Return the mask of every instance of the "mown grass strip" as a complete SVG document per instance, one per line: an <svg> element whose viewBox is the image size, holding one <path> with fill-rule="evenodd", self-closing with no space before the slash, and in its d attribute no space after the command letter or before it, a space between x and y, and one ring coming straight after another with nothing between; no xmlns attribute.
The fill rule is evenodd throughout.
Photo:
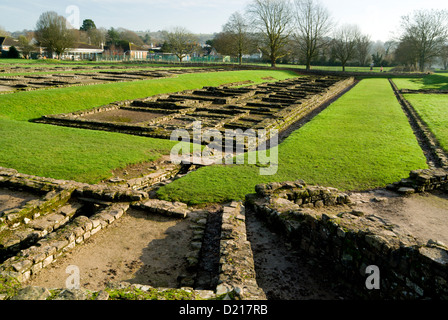
<svg viewBox="0 0 448 320"><path fill-rule="evenodd" d="M342 190L362 190L384 186L408 176L410 171L416 169L427 168L425 156L419 146L406 117L394 95L392 88L386 79L371 79L361 81L357 86L329 107L312 121L293 134L278 146L279 160L279 168L277 174L272 176L260 176L258 167L254 165L213 166L203 168L158 190L159 198L167 200L176 200L194 204L244 199L245 194L254 192L255 185L261 183L288 181L302 179L308 183L336 187Z"/></svg>
<svg viewBox="0 0 448 320"><path fill-rule="evenodd" d="M410 102L421 118L426 124L439 142L441 147L448 153L448 95L436 94L408 94L403 96Z"/></svg>
<svg viewBox="0 0 448 320"><path fill-rule="evenodd" d="M0 155L0 166L14 168L20 172L40 176L91 183L95 183L109 177L112 169L123 168L130 163L137 163L156 160L163 154L167 154L174 144L169 140L152 139L108 132L85 130L30 123L12 120L0 120L0 144L2 148Z"/></svg>

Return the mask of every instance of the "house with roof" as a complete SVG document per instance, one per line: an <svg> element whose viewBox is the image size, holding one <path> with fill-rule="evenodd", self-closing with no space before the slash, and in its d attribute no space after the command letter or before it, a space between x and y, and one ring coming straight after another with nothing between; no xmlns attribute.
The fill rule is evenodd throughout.
<svg viewBox="0 0 448 320"><path fill-rule="evenodd" d="M62 55L62 59L75 60L97 60L99 54L100 56L104 51L104 47L101 47L88 44L86 43L78 42L71 48L67 49L63 56Z"/></svg>
<svg viewBox="0 0 448 320"><path fill-rule="evenodd" d="M146 60L148 56L149 50L142 47L129 42L128 44L123 47L124 52L125 56L126 57L131 60Z"/></svg>
<svg viewBox="0 0 448 320"><path fill-rule="evenodd" d="M19 41L10 37L0 37L0 49L2 56L7 55L11 47L13 46L18 50L20 51L19 45L20 47Z"/></svg>
<svg viewBox="0 0 448 320"><path fill-rule="evenodd" d="M122 42L117 44L104 47L106 48L104 53L107 57L115 59L136 60L146 60L148 57L149 49L142 47L130 42Z"/></svg>

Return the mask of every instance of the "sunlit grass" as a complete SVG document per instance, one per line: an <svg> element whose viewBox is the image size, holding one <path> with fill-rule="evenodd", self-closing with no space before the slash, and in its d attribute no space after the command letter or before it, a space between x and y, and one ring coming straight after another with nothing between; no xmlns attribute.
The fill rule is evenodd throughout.
<svg viewBox="0 0 448 320"><path fill-rule="evenodd" d="M363 81L319 115L315 119L293 134L278 146L279 162L278 173L272 176L260 176L260 167L253 165L212 166L203 168L160 189L158 193L161 199L184 201L192 204L212 202L221 202L244 199L245 194L253 193L256 184L272 182L291 181L302 179L308 183L336 187L343 190L362 190L384 186L408 176L411 170L427 168L426 159L416 140L408 121L395 97L390 85L386 79L372 79Z"/></svg>

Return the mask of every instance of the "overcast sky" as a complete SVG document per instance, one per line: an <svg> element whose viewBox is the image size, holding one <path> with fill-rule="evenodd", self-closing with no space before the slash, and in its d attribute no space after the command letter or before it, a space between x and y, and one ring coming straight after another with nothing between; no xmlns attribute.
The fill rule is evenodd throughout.
<svg viewBox="0 0 448 320"><path fill-rule="evenodd" d="M73 8L79 8L79 20L92 19L98 27L121 27L137 31L157 31L176 26L183 26L195 33L210 33L219 32L231 14L236 11L244 11L250 0L106 0L0 0L0 11L2 15L0 26L11 32L26 29L33 29L40 14L46 11L52 10L71 19L76 16L76 12ZM320 0L330 11L335 21L341 24L347 23L359 25L364 33L369 34L374 41L379 40L386 41L390 39L399 26L400 17L418 9L428 8L443 9L448 9L448 0L374 0L370 1L350 0Z"/></svg>

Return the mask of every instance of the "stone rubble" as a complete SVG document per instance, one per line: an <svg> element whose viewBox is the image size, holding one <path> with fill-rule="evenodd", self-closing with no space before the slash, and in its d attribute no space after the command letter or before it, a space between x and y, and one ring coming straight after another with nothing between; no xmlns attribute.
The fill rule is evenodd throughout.
<svg viewBox="0 0 448 320"><path fill-rule="evenodd" d="M316 258L323 259L333 264L340 274L352 283L360 296L370 299L392 299L396 300L417 299L448 299L448 288L446 280L448 276L448 246L432 240L425 244L411 235L401 233L392 226L377 218L351 209L344 205L340 205L340 214L325 213L325 207L318 210L310 208L303 208L293 202L295 191L295 187L276 194L276 192L266 193L266 186L257 186L257 194L246 195L246 206L250 208L278 232L282 234L297 248ZM371 265L377 265L381 272L381 290L370 291L366 289L366 268ZM299 181L295 184L303 185L303 181ZM417 172L412 175L417 177Z"/></svg>

